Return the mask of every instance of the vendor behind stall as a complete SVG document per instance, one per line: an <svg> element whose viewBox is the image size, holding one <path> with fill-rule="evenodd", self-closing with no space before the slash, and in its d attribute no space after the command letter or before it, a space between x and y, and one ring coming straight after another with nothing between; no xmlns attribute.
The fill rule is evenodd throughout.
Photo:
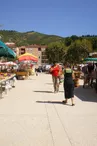
<svg viewBox="0 0 97 146"><path fill-rule="evenodd" d="M84 72L84 81L83 88L85 87L85 83L86 84L91 80L90 86L92 87L93 80L92 75L92 74L94 70L94 63L90 63L92 62L88 63L88 65L85 65L82 69L83 74Z"/></svg>
<svg viewBox="0 0 97 146"><path fill-rule="evenodd" d="M89 76L91 81L90 86L92 87L93 82L93 78L92 74L94 70L94 63L89 63L88 66L88 76Z"/></svg>

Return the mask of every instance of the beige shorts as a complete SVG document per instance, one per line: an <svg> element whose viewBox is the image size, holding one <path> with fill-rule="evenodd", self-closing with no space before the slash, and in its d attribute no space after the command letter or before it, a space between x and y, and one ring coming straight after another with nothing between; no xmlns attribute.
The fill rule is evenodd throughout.
<svg viewBox="0 0 97 146"><path fill-rule="evenodd" d="M60 82L59 77L52 76L52 79L54 83L58 83L59 85L59 80Z"/></svg>

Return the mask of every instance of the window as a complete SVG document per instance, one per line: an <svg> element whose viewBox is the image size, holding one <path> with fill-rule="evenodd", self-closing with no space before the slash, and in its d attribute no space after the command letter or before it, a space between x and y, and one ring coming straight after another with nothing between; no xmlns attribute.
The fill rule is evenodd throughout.
<svg viewBox="0 0 97 146"><path fill-rule="evenodd" d="M21 54L24 54L26 52L25 49L26 48L21 48Z"/></svg>
<svg viewBox="0 0 97 146"><path fill-rule="evenodd" d="M41 48L39 46L38 51L41 51Z"/></svg>
<svg viewBox="0 0 97 146"><path fill-rule="evenodd" d="M46 55L46 53L44 52L42 52L42 55Z"/></svg>

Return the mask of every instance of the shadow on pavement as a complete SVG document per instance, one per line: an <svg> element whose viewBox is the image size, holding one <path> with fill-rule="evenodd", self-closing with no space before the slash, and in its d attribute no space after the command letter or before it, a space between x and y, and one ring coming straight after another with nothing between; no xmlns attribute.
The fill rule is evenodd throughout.
<svg viewBox="0 0 97 146"><path fill-rule="evenodd" d="M60 104L69 106L73 106L71 105L62 103L61 101L35 101L38 103L45 103L49 104L47 103L52 104Z"/></svg>
<svg viewBox="0 0 97 146"><path fill-rule="evenodd" d="M0 96L0 100L5 98L3 97L5 96L1 97Z"/></svg>
<svg viewBox="0 0 97 146"><path fill-rule="evenodd" d="M81 86L77 88L75 88L75 96L76 96L81 100L87 102L97 102L97 93L95 93L95 90L91 88L85 87L87 88L84 88Z"/></svg>
<svg viewBox="0 0 97 146"><path fill-rule="evenodd" d="M53 83L45 83L48 85L53 85Z"/></svg>
<svg viewBox="0 0 97 146"><path fill-rule="evenodd" d="M53 93L55 92L49 91L35 91L33 92L42 93Z"/></svg>
<svg viewBox="0 0 97 146"><path fill-rule="evenodd" d="M60 93L64 93L64 91L59 91Z"/></svg>

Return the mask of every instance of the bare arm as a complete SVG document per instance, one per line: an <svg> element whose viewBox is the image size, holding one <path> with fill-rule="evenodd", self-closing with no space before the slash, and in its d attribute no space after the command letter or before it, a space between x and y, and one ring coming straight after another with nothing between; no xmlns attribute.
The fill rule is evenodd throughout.
<svg viewBox="0 0 97 146"><path fill-rule="evenodd" d="M73 71L72 74L72 78L75 79L75 76Z"/></svg>

